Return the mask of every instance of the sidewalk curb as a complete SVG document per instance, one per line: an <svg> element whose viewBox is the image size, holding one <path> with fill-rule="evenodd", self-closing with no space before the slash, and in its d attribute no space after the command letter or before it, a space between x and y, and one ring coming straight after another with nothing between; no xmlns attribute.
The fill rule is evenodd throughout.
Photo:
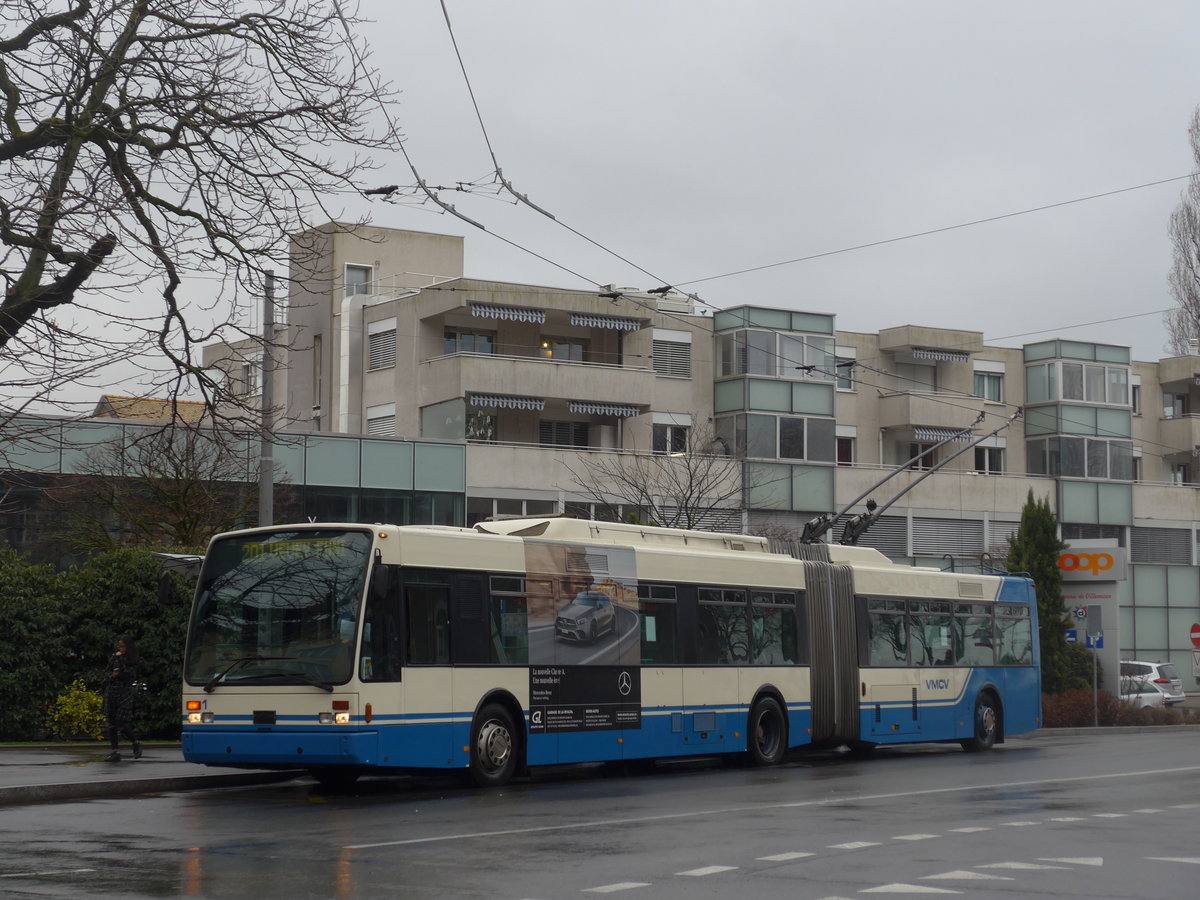
<svg viewBox="0 0 1200 900"><path fill-rule="evenodd" d="M1178 725L1145 725L1111 726L1061 727L1046 727L1020 736L1030 738L1062 736L1081 736L1111 734L1136 734L1162 732L1187 731L1200 731L1200 724L1180 724Z"/></svg>
<svg viewBox="0 0 1200 900"><path fill-rule="evenodd" d="M102 780L98 781L0 787L0 807L65 800L136 796L141 794L275 783L294 779L307 773L300 770L290 771L272 771L157 777L121 780Z"/></svg>

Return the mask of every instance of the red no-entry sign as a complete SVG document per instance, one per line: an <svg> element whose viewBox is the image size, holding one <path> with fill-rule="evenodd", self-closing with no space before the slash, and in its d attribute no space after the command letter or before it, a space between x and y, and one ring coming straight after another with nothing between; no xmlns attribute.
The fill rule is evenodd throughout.
<svg viewBox="0 0 1200 900"><path fill-rule="evenodd" d="M1192 625L1190 632L1190 637L1194 646L1200 648L1200 623Z"/></svg>

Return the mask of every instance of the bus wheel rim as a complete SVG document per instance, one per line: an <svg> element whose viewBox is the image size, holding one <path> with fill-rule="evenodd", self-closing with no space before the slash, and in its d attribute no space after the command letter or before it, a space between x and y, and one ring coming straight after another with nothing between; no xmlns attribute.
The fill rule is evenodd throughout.
<svg viewBox="0 0 1200 900"><path fill-rule="evenodd" d="M477 743L478 753L481 762L489 769L499 769L504 766L512 752L512 739L507 729L499 722L492 720L484 724L480 730Z"/></svg>

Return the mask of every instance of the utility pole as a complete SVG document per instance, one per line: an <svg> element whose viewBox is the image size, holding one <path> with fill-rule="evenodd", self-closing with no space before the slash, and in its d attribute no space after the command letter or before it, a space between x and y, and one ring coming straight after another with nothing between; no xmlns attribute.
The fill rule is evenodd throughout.
<svg viewBox="0 0 1200 900"><path fill-rule="evenodd" d="M258 526L268 526L274 524L274 502L273 489L274 467L273 459L274 437L274 357L273 353L274 333L274 270L266 270L265 277L263 308L263 348L260 405L261 424L260 429L260 461L258 485Z"/></svg>

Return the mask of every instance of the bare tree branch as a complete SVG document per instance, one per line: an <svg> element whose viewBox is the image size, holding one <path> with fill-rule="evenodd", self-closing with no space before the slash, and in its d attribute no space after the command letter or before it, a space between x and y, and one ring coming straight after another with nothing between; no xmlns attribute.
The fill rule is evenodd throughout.
<svg viewBox="0 0 1200 900"><path fill-rule="evenodd" d="M1200 176L1193 176L1187 183L1180 202L1170 217L1169 230L1173 254L1173 263L1168 279L1171 294L1178 306L1165 314L1164 319L1168 337L1166 349L1175 355L1186 355L1197 353L1194 341L1200 338ZM1188 131L1194 169L1200 171L1200 107L1193 111Z"/></svg>
<svg viewBox="0 0 1200 900"><path fill-rule="evenodd" d="M369 130L368 114L389 98L363 70L367 51L353 29L359 24L353 0L42 0L4 0L0 10L0 403L30 396L46 398L63 385L94 376L98 365L126 358L163 373L156 384L173 392L193 384L213 406L234 410L244 401L202 370L198 347L236 328L238 306L260 296L266 270L286 267L286 236L335 216L324 207L329 196L358 193L358 179L370 166L359 153L394 147L397 134ZM199 272L216 283L193 280Z"/></svg>

